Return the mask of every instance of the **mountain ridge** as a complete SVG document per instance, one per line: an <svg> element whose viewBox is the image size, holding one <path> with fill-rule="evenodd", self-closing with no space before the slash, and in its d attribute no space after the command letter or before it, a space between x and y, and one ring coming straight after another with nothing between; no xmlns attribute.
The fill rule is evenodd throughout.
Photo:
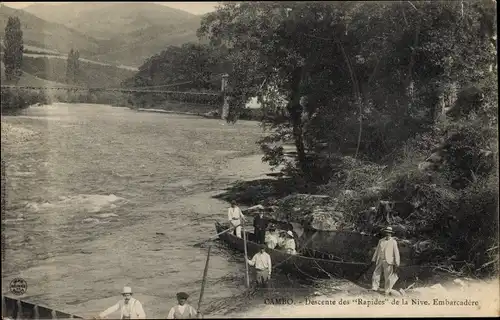
<svg viewBox="0 0 500 320"><path fill-rule="evenodd" d="M37 3L27 7L23 10L9 8L4 10L4 22L0 17L0 23L6 24L8 14L20 16L23 25L27 19L30 26L26 31L23 27L25 44L57 51L64 55L71 49L76 49L80 51L82 57L98 61L135 67L142 65L147 59L172 45L178 46L188 42L199 42L196 32L200 25L203 15L197 15L163 5L151 3L69 3L55 6ZM47 25L53 26L47 30ZM39 31L33 34L33 30Z"/></svg>
<svg viewBox="0 0 500 320"><path fill-rule="evenodd" d="M72 29L64 25L58 23L46 21L23 10L11 8L2 4L0 7L0 27L0 37L4 38L5 32L5 27L10 16L16 16L20 18L23 34L23 39L25 44L47 49L56 50L60 52L68 52L75 47L79 48L80 52L83 56L92 56L98 52L99 42L92 37Z"/></svg>

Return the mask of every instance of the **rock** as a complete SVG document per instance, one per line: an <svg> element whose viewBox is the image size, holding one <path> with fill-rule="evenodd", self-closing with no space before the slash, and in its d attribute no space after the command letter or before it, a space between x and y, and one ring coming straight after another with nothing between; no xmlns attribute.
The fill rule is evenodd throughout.
<svg viewBox="0 0 500 320"><path fill-rule="evenodd" d="M399 292L393 289L393 290L390 291L390 294L391 296L395 296L399 297L403 295Z"/></svg>
<svg viewBox="0 0 500 320"><path fill-rule="evenodd" d="M385 189L381 186L373 186L368 188L365 190L369 193L373 193L371 194L377 195L381 193Z"/></svg>
<svg viewBox="0 0 500 320"><path fill-rule="evenodd" d="M426 159L424 160L427 162L434 163L434 164L442 162L443 158L440 153L441 152L434 152Z"/></svg>
<svg viewBox="0 0 500 320"><path fill-rule="evenodd" d="M352 190L343 190L342 193L344 196L353 197L356 195L356 192Z"/></svg>
<svg viewBox="0 0 500 320"><path fill-rule="evenodd" d="M424 172L428 172L432 171L437 170L439 166L435 163L430 162L426 161L419 163L418 166L419 171Z"/></svg>
<svg viewBox="0 0 500 320"><path fill-rule="evenodd" d="M101 214L98 214L97 217L102 218L117 217L118 217L118 215L111 213L105 213Z"/></svg>
<svg viewBox="0 0 500 320"><path fill-rule="evenodd" d="M415 252L415 253L419 254L429 250L432 248L433 242L430 240L423 240L425 241L420 241L416 243L413 245L413 249Z"/></svg>
<svg viewBox="0 0 500 320"><path fill-rule="evenodd" d="M295 231L299 239L304 233L304 230L302 225L298 223L294 222L289 223L292 225L293 229L293 231Z"/></svg>
<svg viewBox="0 0 500 320"><path fill-rule="evenodd" d="M436 293L442 294L446 294L447 292L447 291L442 285L438 283L439 284L432 285L434 286L429 287L429 289Z"/></svg>
<svg viewBox="0 0 500 320"><path fill-rule="evenodd" d="M85 218L87 219L83 219L82 222L85 223L99 223L100 221L98 219L94 218Z"/></svg>
<svg viewBox="0 0 500 320"><path fill-rule="evenodd" d="M259 204L260 205L257 205L250 207L245 210L244 209L245 213L257 213L261 211L263 211L265 210L264 206L263 206Z"/></svg>
<svg viewBox="0 0 500 320"><path fill-rule="evenodd" d="M331 213L326 212L322 211L317 211L309 215L310 220L309 225L312 229L323 231L337 231L342 221L343 214L339 212Z"/></svg>

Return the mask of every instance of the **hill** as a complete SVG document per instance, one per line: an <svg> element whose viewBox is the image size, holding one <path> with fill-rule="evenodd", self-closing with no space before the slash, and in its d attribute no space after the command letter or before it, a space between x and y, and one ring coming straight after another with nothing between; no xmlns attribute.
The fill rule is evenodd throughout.
<svg viewBox="0 0 500 320"><path fill-rule="evenodd" d="M23 71L23 74L20 79L17 85L22 86L48 87L65 87L69 86L69 85L48 80L40 78ZM0 62L0 81L5 84L4 66L3 62Z"/></svg>
<svg viewBox="0 0 500 320"><path fill-rule="evenodd" d="M39 17L54 22L63 23L68 27L88 35L99 40L100 46L91 59L135 66L139 66L148 58L160 52L170 45L179 45L189 42L198 42L196 31L200 25L201 17L184 11L153 3L70 3L62 5L52 6L41 4L37 4L27 7L25 10Z"/></svg>
<svg viewBox="0 0 500 320"><path fill-rule="evenodd" d="M44 49L55 50L59 52L69 52L70 49L75 48L79 49L82 56L87 57L91 56L98 52L100 46L97 40L58 23L48 22L25 11L13 9L4 5L0 5L0 37L4 38L5 28L9 16L17 16L21 21L23 33L23 39L25 44Z"/></svg>
<svg viewBox="0 0 500 320"><path fill-rule="evenodd" d="M77 76L77 85L97 87L113 87L120 86L122 81L134 75L135 71L125 69L107 65L102 65L90 62L80 59L80 72ZM28 73L43 79L64 83L66 80L66 71L67 61L61 57L49 56L39 56L33 57L24 55L22 69Z"/></svg>

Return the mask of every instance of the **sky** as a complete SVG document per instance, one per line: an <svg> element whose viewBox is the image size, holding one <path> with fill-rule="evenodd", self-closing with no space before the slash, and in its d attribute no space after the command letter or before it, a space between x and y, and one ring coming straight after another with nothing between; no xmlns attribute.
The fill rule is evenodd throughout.
<svg viewBox="0 0 500 320"><path fill-rule="evenodd" d="M173 8L183 10L193 14L204 14L215 10L216 5L217 7L217 2L153 2L159 4L166 5ZM2 3L12 8L21 9L28 6L36 3L41 4L55 5L69 3L71 2L2 2Z"/></svg>

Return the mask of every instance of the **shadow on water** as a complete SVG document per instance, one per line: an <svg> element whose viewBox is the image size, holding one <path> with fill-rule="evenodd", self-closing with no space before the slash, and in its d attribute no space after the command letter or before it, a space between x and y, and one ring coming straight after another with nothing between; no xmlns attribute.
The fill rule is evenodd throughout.
<svg viewBox="0 0 500 320"><path fill-rule="evenodd" d="M299 187L295 179L289 178L280 178L276 179L272 178L266 178L264 179L259 179L248 181L238 181L231 186L226 188L224 192L213 197L213 198L230 202L234 200L239 204L249 206L255 205L259 203L284 197L299 191Z"/></svg>

